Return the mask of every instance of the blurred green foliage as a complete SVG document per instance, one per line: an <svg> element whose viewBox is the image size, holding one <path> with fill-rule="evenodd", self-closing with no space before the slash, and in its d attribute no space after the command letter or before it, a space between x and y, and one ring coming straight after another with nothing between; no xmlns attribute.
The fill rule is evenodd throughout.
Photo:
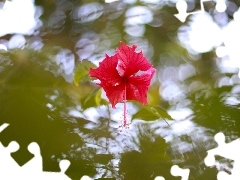
<svg viewBox="0 0 240 180"><path fill-rule="evenodd" d="M79 82L89 81L90 80L89 73L90 68L96 68L96 65L95 65L89 61L85 60L84 60L80 62L76 68L74 72L74 82L77 87L79 84Z"/></svg>
<svg viewBox="0 0 240 180"><path fill-rule="evenodd" d="M70 178L79 180L81 176L86 175L99 179L103 178L126 179L153 179L157 176L163 176L167 179L181 179L170 174L170 169L173 164L177 164L183 168L191 168L190 179L214 179L217 172L216 168L206 168L202 161L206 155L207 150L216 146L212 136L222 130L228 142L238 137L240 132L239 115L239 86L240 82L237 72L224 72L219 68L218 59L214 51L196 54L189 53L179 42L177 38L181 26L187 24L192 19L190 18L183 24L173 16L177 11L173 2L162 2L156 3L144 1L138 1L131 3L124 1L119 1L107 4L103 1L43 0L36 0L34 5L43 7L43 14L39 17L43 24L31 35L24 35L26 42L24 46L6 51L1 49L0 58L0 123L10 123L10 126L0 134L0 139L4 146L15 139L20 145L20 150L12 155L21 166L33 157L27 150L27 145L33 141L38 143L41 149L44 171L59 171L58 159L69 159L71 164L66 173ZM122 118L122 106L120 102L116 109L112 109L100 88L90 81L88 74L88 70L103 59L105 53L112 55L121 40L129 44L136 44L153 64L157 71L148 94L149 106L142 106L134 102L127 102L128 114L133 121L128 129L120 129ZM128 22L137 17L142 17L142 22L149 18L143 14L135 15L127 15L130 9L138 6L145 8L151 12L152 20L145 23L138 23L136 27ZM233 83L223 86L218 86L219 81L223 78L228 78ZM8 42L15 34L8 34L0 38L0 42ZM38 49L33 45L38 39L42 43L42 47ZM197 10L200 2L192 2L193 10ZM208 12L213 12L212 5L205 5ZM193 69L192 74L188 75L185 67ZM233 18L229 12L227 16L229 21ZM142 35L136 35L140 30L144 30ZM183 68L182 74L180 78L179 68ZM239 7L239 2L235 1L235 5ZM187 108L188 115L184 113Z"/></svg>

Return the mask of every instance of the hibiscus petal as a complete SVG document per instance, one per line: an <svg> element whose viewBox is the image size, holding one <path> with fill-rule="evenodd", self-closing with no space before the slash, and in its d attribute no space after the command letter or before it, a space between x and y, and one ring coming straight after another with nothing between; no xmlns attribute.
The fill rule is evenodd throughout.
<svg viewBox="0 0 240 180"><path fill-rule="evenodd" d="M143 104L147 104L147 100L146 99L148 98L142 98L140 95L139 90L136 88L137 87L131 84L128 84L126 90L126 100L133 100L141 102Z"/></svg>
<svg viewBox="0 0 240 180"><path fill-rule="evenodd" d="M109 57L107 54L105 58L103 61L99 63L99 67L95 69L90 68L89 75L90 73L90 77L94 77L98 79L103 83L108 84L114 86L121 83L121 77L118 72L116 68L118 64L118 60L116 55Z"/></svg>
<svg viewBox="0 0 240 180"><path fill-rule="evenodd" d="M155 68L151 68L146 71L144 71L141 75L131 76L128 79L127 92L127 100L135 100L140 102L143 104L147 104L147 91L150 85L151 80L156 71L156 69Z"/></svg>
<svg viewBox="0 0 240 180"><path fill-rule="evenodd" d="M107 96L109 100L112 105L113 108L115 108L115 106L118 102L122 102L124 99L125 87L124 83L120 84L116 86L109 86L109 85L105 83L101 83L99 84L102 88L103 86L104 91L106 92L106 96Z"/></svg>
<svg viewBox="0 0 240 180"><path fill-rule="evenodd" d="M137 46L133 45L134 46L130 47L126 45L122 42L119 43L121 43L121 47L115 51L117 51L117 57L119 61L117 68L120 75L123 76L127 77L132 75L138 72L139 71L145 71L152 67L152 66L145 57L144 57L142 52L137 53L135 50Z"/></svg>
<svg viewBox="0 0 240 180"><path fill-rule="evenodd" d="M103 88L113 108L115 108L115 106L118 102L122 102L124 100L135 100L140 102L143 104L147 104L147 91L149 87L151 79L156 71L143 55L142 52L137 53L135 52L136 46L130 47L121 42L121 47L115 51L118 51L115 55L110 57L106 55L105 59L100 63L98 68L94 69L91 68L89 72L90 76L98 79L102 82L99 85ZM126 99L123 98L126 92ZM136 74L138 72L142 73L140 75Z"/></svg>

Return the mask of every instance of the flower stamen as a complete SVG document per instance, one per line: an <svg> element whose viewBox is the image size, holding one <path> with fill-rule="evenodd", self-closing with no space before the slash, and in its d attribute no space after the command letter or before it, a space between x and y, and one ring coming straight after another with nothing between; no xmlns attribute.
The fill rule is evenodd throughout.
<svg viewBox="0 0 240 180"><path fill-rule="evenodd" d="M125 84L124 95L124 117L123 126L126 127L127 125L126 112L126 83L123 84Z"/></svg>

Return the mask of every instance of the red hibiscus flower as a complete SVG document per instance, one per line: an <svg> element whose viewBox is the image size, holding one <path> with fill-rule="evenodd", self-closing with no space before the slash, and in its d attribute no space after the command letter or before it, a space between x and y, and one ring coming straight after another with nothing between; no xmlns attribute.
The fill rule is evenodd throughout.
<svg viewBox="0 0 240 180"><path fill-rule="evenodd" d="M126 124L126 100L135 100L140 102L143 104L147 104L147 91L149 87L151 79L156 71L144 56L142 52L137 53L135 50L137 46L134 45L130 47L121 42L121 47L118 49L116 49L116 54L112 56L106 55L105 59L100 63L98 68L94 69L90 68L90 77L94 77L100 80L99 84L104 90L113 108L115 108L116 103L124 101L124 127Z"/></svg>

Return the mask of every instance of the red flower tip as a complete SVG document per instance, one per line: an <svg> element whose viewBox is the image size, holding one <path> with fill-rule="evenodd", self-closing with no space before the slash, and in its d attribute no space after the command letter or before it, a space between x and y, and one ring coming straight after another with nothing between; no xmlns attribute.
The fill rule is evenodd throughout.
<svg viewBox="0 0 240 180"><path fill-rule="evenodd" d="M103 61L100 63L98 68L94 69L90 68L90 76L98 79L102 82L99 85L103 88L113 108L115 108L116 103L128 100L135 100L140 102L143 104L147 104L147 91L150 85L151 80L156 71L144 56L142 52L135 52L137 47L135 44L131 47L127 46L122 42L120 42L120 48L116 50L116 54L112 56L108 56L107 53Z"/></svg>

